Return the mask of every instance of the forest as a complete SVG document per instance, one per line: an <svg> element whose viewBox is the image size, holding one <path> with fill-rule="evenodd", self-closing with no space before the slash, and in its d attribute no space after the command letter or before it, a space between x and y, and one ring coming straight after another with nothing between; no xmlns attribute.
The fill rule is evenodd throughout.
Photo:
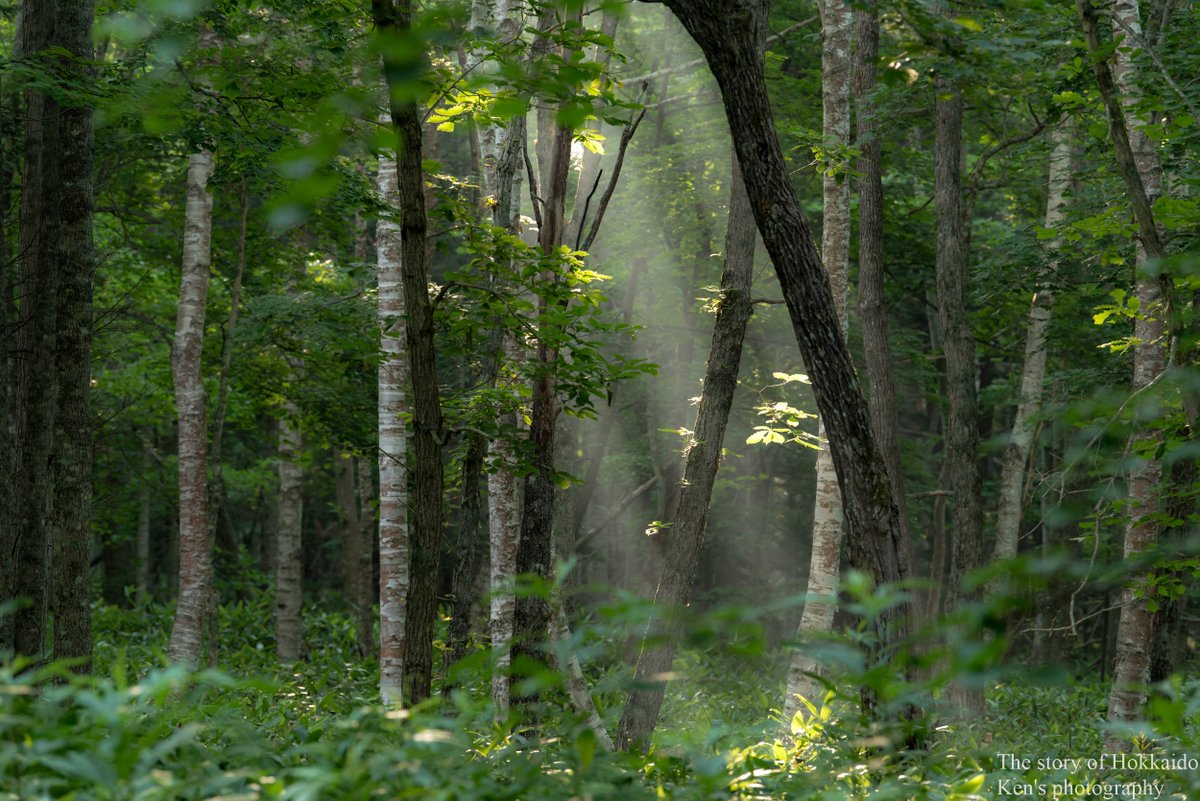
<svg viewBox="0 0 1200 801"><path fill-rule="evenodd" d="M1199 799L1200 786L1200 5L1179 0L29 0L0 3L0 801L426 799L433 801Z"/></svg>

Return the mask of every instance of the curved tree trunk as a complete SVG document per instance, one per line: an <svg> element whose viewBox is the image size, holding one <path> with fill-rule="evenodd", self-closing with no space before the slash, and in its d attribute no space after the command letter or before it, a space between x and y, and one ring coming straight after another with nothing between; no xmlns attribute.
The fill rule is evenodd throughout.
<svg viewBox="0 0 1200 801"><path fill-rule="evenodd" d="M1020 398L1012 430L1011 440L1004 453L999 489L994 560L999 561L1013 558L1017 553L1023 510L1025 474L1033 443L1034 427L1030 421L1040 412L1047 359L1047 336L1052 314L1054 298L1047 279L1056 271L1060 239L1056 236L1049 244L1043 283L1033 297L1028 318L1024 363L1021 377ZM1062 223L1066 205L1065 193L1072 179L1071 156L1072 145L1068 126L1064 122L1051 129L1049 136L1051 150L1044 227L1053 231Z"/></svg>
<svg viewBox="0 0 1200 801"><path fill-rule="evenodd" d="M831 631L837 602L844 519L836 472L829 447L821 447L816 460L816 494L808 587L797 639ZM849 4L843 0L821 0L822 49L823 135L825 140L848 145L850 138L850 91L851 43L854 14ZM823 185L822 260L828 276L843 336L848 336L848 322L846 312L850 230L850 180L834 175L831 169L826 172ZM813 677L820 665L810 652L802 649L793 654L789 670L784 706L784 722L787 727L797 712L806 709L801 698L819 706L823 686ZM828 435L821 420L818 433L824 443Z"/></svg>

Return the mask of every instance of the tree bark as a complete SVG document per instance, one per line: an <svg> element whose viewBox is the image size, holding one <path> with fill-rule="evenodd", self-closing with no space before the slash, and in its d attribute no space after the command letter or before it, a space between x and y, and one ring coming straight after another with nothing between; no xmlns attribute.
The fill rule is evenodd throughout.
<svg viewBox="0 0 1200 801"><path fill-rule="evenodd" d="M403 699L403 677L409 579L409 556L407 434L405 421L408 411L407 392L411 381L407 349L405 300L401 287L401 232L395 221L385 214L377 222L377 294L380 347L383 354L378 377L380 620L381 693L384 703L400 705ZM384 204L396 203L397 171L395 161L381 158L378 173L378 189Z"/></svg>
<svg viewBox="0 0 1200 801"><path fill-rule="evenodd" d="M279 482L276 539L275 582L275 620L277 657L282 664L294 663L303 657L304 645L302 614L302 537L303 507L302 470L298 462L303 437L296 421L298 410L294 402L288 402L279 423L278 458L278 476Z"/></svg>
<svg viewBox="0 0 1200 801"><path fill-rule="evenodd" d="M851 565L869 571L878 585L909 577L908 549L884 463L871 431L867 408L837 319L832 292L788 174L774 127L773 117L754 34L755 21L747 3L712 0L666 0L700 46L719 85L750 202L761 236L772 258L801 353L810 372L819 412L824 420L838 477L850 534L848 541ZM907 636L912 603L905 601L881 613L876 621L885 648Z"/></svg>
<svg viewBox="0 0 1200 801"><path fill-rule="evenodd" d="M876 111L874 97L880 35L877 2L872 1L858 13L856 29L856 54L853 67L852 90L856 107L856 139L860 152L858 163L859 181L859 232L858 265L859 320L862 332L866 371L870 389L869 406L873 430L886 464L906 540L909 532L906 512L905 487L898 437L896 393L885 292L883 195L881 142L875 121Z"/></svg>
<svg viewBox="0 0 1200 801"><path fill-rule="evenodd" d="M948 406L945 453L953 496L951 567L945 595L945 610L952 613L961 603L973 601L977 594L966 590L965 581L970 572L980 567L982 556L982 478L978 457L978 413L974 341L967 309L967 286L969 259L962 209L963 198L962 183L963 152L962 135L963 102L958 86L946 79L939 79L936 86L935 185L935 212L937 223L936 275L940 322L943 335ZM983 714L983 692L955 682L948 695L950 704L963 714Z"/></svg>
<svg viewBox="0 0 1200 801"><path fill-rule="evenodd" d="M54 604L54 658L81 660L72 668L77 672L89 672L92 652L90 594L92 479L92 426L90 399L93 282L95 268L92 237L93 186L92 179L92 108L77 101L58 105L57 159L57 200L51 212L57 217L52 253L60 273L58 303L55 362L59 392L55 426L53 513L49 530L53 546ZM62 78L85 84L93 78L92 24L95 12L91 0L58 0L55 42L71 54L59 64L67 72Z"/></svg>
<svg viewBox="0 0 1200 801"><path fill-rule="evenodd" d="M171 661L199 666L213 586L213 557L209 526L206 401L201 364L205 308L209 275L212 214L212 196L206 186L214 170L214 155L206 150L192 155L189 160L181 288L172 359L178 428L179 515L179 596L168 652Z"/></svg>
<svg viewBox="0 0 1200 801"><path fill-rule="evenodd" d="M831 631L837 602L844 519L837 476L829 448L824 445L816 456L816 489L808 587L797 639ZM850 143L850 100L851 42L854 13L845 0L821 0L822 52L823 139L845 145ZM847 302L850 229L850 182L846 176L835 176L831 167L826 172L823 185L822 260L828 276L843 337L848 337ZM784 702L784 723L787 728L796 714L806 709L801 698L819 706L824 687L813 676L821 666L809 650L794 651L790 664ZM818 434L824 443L827 437L823 421L819 421Z"/></svg>
<svg viewBox="0 0 1200 801"><path fill-rule="evenodd" d="M1055 298L1049 280L1056 270L1061 240L1056 236L1047 247L1047 263L1040 286L1033 296L1027 323L1025 355L1021 377L1020 397L1010 441L1004 452L999 491L994 560L1001 561L1016 557L1023 512L1025 474L1033 443L1034 429L1031 420L1040 412L1048 347L1047 338ZM1067 189L1073 177L1071 161L1072 145L1068 126L1063 123L1051 129L1049 136L1051 150L1044 227L1053 231L1061 224L1065 214Z"/></svg>
<svg viewBox="0 0 1200 801"><path fill-rule="evenodd" d="M13 643L16 653L40 660L48 654L45 639L50 597L50 530L54 488L52 463L58 387L56 374L45 375L46 367L54 364L60 272L54 252L58 172L58 103L50 96L30 87L23 90L25 122L16 261L18 304L16 319L15 358L16 378L11 529L9 548L14 552L12 594L27 601L13 616ZM42 53L55 44L56 4L44 2L23 2L16 55L42 60Z"/></svg>
<svg viewBox="0 0 1200 801"><path fill-rule="evenodd" d="M376 655L378 642L375 637L375 609L377 586L375 582L376 528L375 512L376 504L374 486L375 464L369 456L359 456L355 458L357 473L359 540L359 557L358 580L355 588L354 605L357 635L358 651L364 658Z"/></svg>

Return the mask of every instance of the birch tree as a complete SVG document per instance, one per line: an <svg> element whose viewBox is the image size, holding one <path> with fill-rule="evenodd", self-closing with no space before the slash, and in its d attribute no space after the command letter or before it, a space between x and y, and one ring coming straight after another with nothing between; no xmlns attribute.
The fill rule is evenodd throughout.
<svg viewBox="0 0 1200 801"><path fill-rule="evenodd" d="M301 659L304 648L302 614L302 542L303 504L302 471L299 461L302 439L297 420L299 410L294 402L288 401L278 424L278 483L275 574L275 624L277 657L282 664L289 664Z"/></svg>
<svg viewBox="0 0 1200 801"><path fill-rule="evenodd" d="M831 631L836 607L844 524L840 491L830 449L822 445L816 460L816 492L807 596L796 638ZM851 39L854 15L849 4L840 0L821 0L819 7L822 29L822 66L823 140L844 146L850 143L850 109ZM828 275L836 311L843 337L849 336L846 312L850 232L850 182L846 176L837 174L835 165L827 165L823 183L822 262ZM817 705L823 686L811 675L819 669L818 661L805 650L796 650L791 658L784 707L785 726L804 708L801 698ZM827 437L823 421L819 421L818 436L823 443Z"/></svg>
<svg viewBox="0 0 1200 801"><path fill-rule="evenodd" d="M203 335L211 257L212 195L207 185L215 168L214 153L204 148L189 157L181 283L172 360L178 436L179 519L179 597L168 650L170 660L198 666L212 604L213 582L213 557L209 523L208 459L206 398L202 372ZM198 40L201 51L214 51L219 43L215 33L205 25Z"/></svg>
<svg viewBox="0 0 1200 801"><path fill-rule="evenodd" d="M1056 235L1047 245L1043 278L1031 301L1026 333L1025 352L1020 383L1020 397L1009 443L1004 452L999 488L994 555L996 561L1013 558L1017 552L1023 509L1026 469L1032 448L1035 429L1033 422L1041 408L1048 351L1048 333L1053 311L1054 297L1050 277L1056 272L1061 239ZM1061 123L1050 129L1048 136L1050 147L1049 175L1047 183L1047 199L1043 224L1046 229L1057 230L1065 215L1067 190L1072 179L1071 153L1072 147L1069 125Z"/></svg>

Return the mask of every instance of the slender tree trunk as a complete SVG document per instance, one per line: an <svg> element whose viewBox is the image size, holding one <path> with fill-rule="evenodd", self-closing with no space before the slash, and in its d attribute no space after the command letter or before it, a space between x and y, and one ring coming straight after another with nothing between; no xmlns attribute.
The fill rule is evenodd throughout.
<svg viewBox="0 0 1200 801"><path fill-rule="evenodd" d="M137 603L142 604L147 603L152 596L151 579L151 487L149 478L152 465L152 444L149 430L143 435L141 453L141 472L138 489L138 519L136 541L137 579Z"/></svg>
<svg viewBox="0 0 1200 801"><path fill-rule="evenodd" d="M209 274L212 213L212 196L206 185L214 170L214 155L206 150L192 155L189 160L181 288L172 361L178 425L179 516L179 597L168 652L171 661L199 666L213 587L213 558L209 524L206 401L201 362L205 309Z"/></svg>
<svg viewBox="0 0 1200 801"><path fill-rule="evenodd" d="M0 559L0 599L8 600L14 597L15 563L13 514L16 443L16 374L13 347L16 337L14 325L18 315L14 302L14 266L3 221L9 219L15 144L12 130L19 115L14 103L10 114L10 90L0 81L0 554L9 554L9 559ZM13 642L13 616L0 616L0 650L11 649Z"/></svg>
<svg viewBox="0 0 1200 801"><path fill-rule="evenodd" d="M816 459L816 492L807 596L797 634L798 639L831 631L836 608L844 521L837 475L829 448L823 446ZM850 143L850 100L851 42L854 13L845 0L821 0L822 50L823 139L846 145ZM826 171L823 190L822 254L843 336L848 336L848 323L846 314L850 229L850 181L834 175L832 169ZM819 706L823 687L812 675L819 671L819 662L810 651L796 650L791 659L784 702L784 724L789 725L796 713L806 710L801 698ZM827 437L824 425L820 421L818 434L824 442Z"/></svg>
<svg viewBox="0 0 1200 801"><path fill-rule="evenodd" d="M376 532L374 480L375 468L373 460L366 456L359 456L355 459L358 478L357 484L359 515L359 557L358 579L353 603L355 609L358 651L364 658L376 655L378 641L375 636L375 609L377 586L375 579Z"/></svg>
<svg viewBox="0 0 1200 801"><path fill-rule="evenodd" d="M877 3L872 0L867 7L858 12L856 31L856 55L853 66L852 87L857 112L856 139L861 153L858 161L859 183L859 232L858 265L859 317L862 332L866 371L870 388L869 405L873 429L888 471L903 530L908 533L904 479L899 445L896 393L885 292L884 257L884 232L881 140L876 126L875 89L880 34Z"/></svg>
<svg viewBox="0 0 1200 801"><path fill-rule="evenodd" d="M721 299L714 327L694 432L688 448L678 513L666 531L666 553L655 599L661 618L655 625L656 637L642 641L635 668L634 681L636 688L630 692L620 723L617 739L619 748L647 748L661 708L665 685L660 677L670 671L683 625L682 611L690 602L707 523L712 489L718 469L727 421L736 386L747 322L751 314L750 294L756 235L750 203L735 156L733 163L730 203L724 265L721 280Z"/></svg>
<svg viewBox="0 0 1200 801"><path fill-rule="evenodd" d="M980 566L982 559L982 479L978 456L978 420L974 341L967 310L967 285L969 261L962 211L962 174L963 158L962 129L963 101L957 85L940 79L936 88L935 201L937 224L936 279L941 327L943 333L948 404L945 451L953 496L951 567L944 608L949 612L976 596L964 588L968 574ZM955 683L951 688L950 703L968 714L983 714L983 693Z"/></svg>
<svg viewBox="0 0 1200 801"><path fill-rule="evenodd" d="M532 470L525 479L520 532L517 546L516 573L532 575L548 582L552 577L552 541L555 497L554 462L555 431L559 409L554 371L557 352L541 336L535 348L535 358L539 364L532 386L529 439ZM556 123L554 108L538 109L538 157L542 177L540 186L539 245L543 253L552 258L557 253L565 232L565 209L572 130ZM544 647L549 630L551 611L546 598L527 593L518 597L514 607L513 660L524 659L530 664L545 664ZM533 46L534 53L548 54L552 49L548 35L556 15L547 13L539 17L539 32ZM545 296L538 298L538 328L548 327L552 311ZM510 684L510 701L531 704L537 702L537 691L520 695ZM542 272L538 280L549 283L562 280L555 270Z"/></svg>
<svg viewBox="0 0 1200 801"><path fill-rule="evenodd" d="M1165 371L1168 309L1163 307L1170 301L1170 275L1164 271L1159 277L1146 274L1147 259L1162 259L1166 254L1152 213L1153 203L1162 193L1162 172L1158 156L1132 109L1137 97L1137 68L1129 48L1116 49L1115 82L1106 60L1094 62L1093 69L1105 103L1115 158L1134 211L1139 237L1135 292L1142 314L1135 320L1132 389L1136 393L1148 388ZM1148 576L1144 570L1135 575L1122 593L1116 640L1116 655L1107 716L1110 723L1138 720L1145 702L1153 638L1153 614L1149 611L1144 593ZM1157 538L1158 489L1163 469L1157 454L1148 458L1137 456L1138 462L1128 480L1128 519L1124 542L1125 559L1134 558L1154 545ZM1131 30L1141 36L1139 0L1120 0L1112 7L1115 31ZM1132 454L1155 454L1163 434L1151 421L1139 421L1140 428L1130 440ZM1089 51L1100 49L1096 11L1087 0L1076 0ZM1106 737L1106 751L1123 751L1131 745L1123 738L1111 734Z"/></svg>
<svg viewBox="0 0 1200 801"><path fill-rule="evenodd" d="M476 589L483 559L482 501L480 492L486 447L485 438L473 433L466 436L464 454L461 463L459 528L456 559L452 579L452 598L451 615L443 667L448 668L466 656L471 629L471 615L476 603Z"/></svg>
<svg viewBox="0 0 1200 801"><path fill-rule="evenodd" d="M775 130L772 112L755 39L755 21L748 3L711 0L666 0L701 47L719 85L746 187L758 227L775 268L800 350L812 378L819 413L824 421L842 493L843 508L849 527L848 549L852 566L869 571L878 585L909 577L908 548L884 463L871 431L867 407L839 326L833 295L789 176ZM876 621L883 651L907 635L912 608L911 602L904 601L880 613Z"/></svg>
<svg viewBox="0 0 1200 801"><path fill-rule="evenodd" d="M994 560L999 561L1013 558L1017 552L1023 511L1025 474L1033 444L1034 430L1032 419L1040 412L1048 348L1047 338L1054 301L1049 279L1056 271L1060 239L1055 236L1047 249L1047 263L1042 284L1033 296L1027 324L1025 355L1021 379L1020 398L1013 426L1011 440L1004 453L1000 482ZM1049 136L1051 150L1044 227L1053 231L1062 223L1066 205L1066 191L1072 178L1071 158L1072 146L1069 127L1064 122L1051 129Z"/></svg>
<svg viewBox="0 0 1200 801"><path fill-rule="evenodd" d="M294 403L288 402L279 423L278 462L279 487L276 538L275 583L275 616L277 657L282 664L290 664L301 659L304 649L302 613L302 535L303 509L302 470L298 461L303 438L296 422L298 410Z"/></svg>
<svg viewBox="0 0 1200 801"><path fill-rule="evenodd" d="M378 388L379 470L380 638L381 692L385 703L401 704L402 700L409 569L408 489L406 416L408 412L407 391L410 381L406 331L407 319L401 283L401 237L399 225L388 216L381 216L377 224L378 314L383 360L379 367ZM381 159L378 172L379 195L389 205L396 202L397 169L394 161Z"/></svg>
<svg viewBox="0 0 1200 801"><path fill-rule="evenodd" d="M333 457L334 487L341 541L342 595L353 610L356 603L361 564L359 554L362 544L358 539L361 528L359 517L358 496L355 485L356 472L353 454L334 452Z"/></svg>

